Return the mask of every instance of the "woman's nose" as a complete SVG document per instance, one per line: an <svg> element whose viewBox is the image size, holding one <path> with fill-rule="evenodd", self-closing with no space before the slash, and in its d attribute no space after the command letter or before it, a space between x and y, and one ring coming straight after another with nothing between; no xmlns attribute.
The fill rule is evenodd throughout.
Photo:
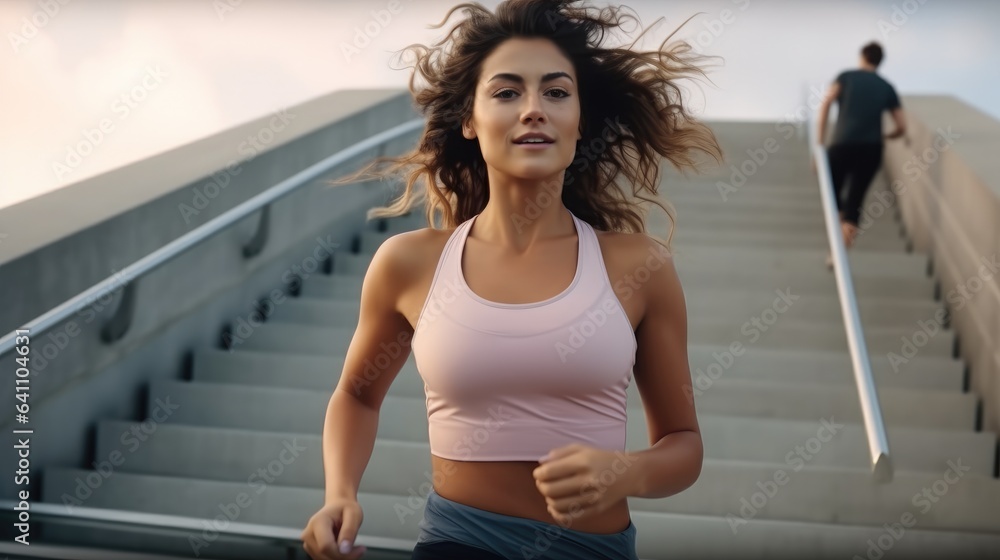
<svg viewBox="0 0 1000 560"><path fill-rule="evenodd" d="M534 94L524 95L525 104L521 118L522 122L530 120L535 120L544 121L545 117L540 96Z"/></svg>

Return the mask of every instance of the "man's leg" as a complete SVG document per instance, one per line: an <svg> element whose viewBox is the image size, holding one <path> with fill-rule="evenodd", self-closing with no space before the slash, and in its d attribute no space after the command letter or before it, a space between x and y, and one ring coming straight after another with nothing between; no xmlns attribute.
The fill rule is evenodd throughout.
<svg viewBox="0 0 1000 560"><path fill-rule="evenodd" d="M832 188L837 207L843 216L842 192L849 172L849 164L851 160L850 151L850 147L846 145L832 145L827 151L829 166L831 174Z"/></svg>
<svg viewBox="0 0 1000 560"><path fill-rule="evenodd" d="M851 178L852 172L851 165L855 159L853 146L846 144L833 144L827 151L831 180L831 185L836 204L845 241L847 245L847 236L843 224L845 216L845 206L842 196L846 182ZM832 254L827 254L826 265L830 270L833 266Z"/></svg>
<svg viewBox="0 0 1000 560"><path fill-rule="evenodd" d="M883 144L873 144L860 147L854 154L850 184L844 209L844 221L852 225L855 231L859 223L862 206L872 181L881 164L883 155Z"/></svg>

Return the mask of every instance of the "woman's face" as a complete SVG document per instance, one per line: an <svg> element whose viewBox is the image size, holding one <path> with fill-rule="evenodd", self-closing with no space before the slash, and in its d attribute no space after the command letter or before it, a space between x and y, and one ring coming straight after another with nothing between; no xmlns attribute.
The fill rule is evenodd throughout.
<svg viewBox="0 0 1000 560"><path fill-rule="evenodd" d="M475 91L472 116L463 126L463 135L469 139L478 138L483 158L489 167L509 176L526 179L545 179L563 171L572 164L577 142L582 136L580 132L580 107L577 78L572 64L550 40L542 38L515 38L504 41L483 61L481 73ZM542 133L552 142L542 144L522 144L517 140L526 133Z"/></svg>

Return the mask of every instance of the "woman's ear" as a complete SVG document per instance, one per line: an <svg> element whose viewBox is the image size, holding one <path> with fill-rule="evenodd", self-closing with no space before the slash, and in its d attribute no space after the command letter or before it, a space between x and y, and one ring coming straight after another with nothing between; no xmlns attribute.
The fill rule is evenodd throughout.
<svg viewBox="0 0 1000 560"><path fill-rule="evenodd" d="M462 134L465 139L471 140L476 138L476 134L469 121L463 121L462 128Z"/></svg>

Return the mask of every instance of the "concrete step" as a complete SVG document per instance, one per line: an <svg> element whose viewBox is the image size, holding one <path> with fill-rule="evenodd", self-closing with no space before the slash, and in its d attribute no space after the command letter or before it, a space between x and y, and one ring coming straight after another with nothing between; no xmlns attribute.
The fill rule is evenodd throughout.
<svg viewBox="0 0 1000 560"><path fill-rule="evenodd" d="M746 231L763 232L809 233L819 235L825 238L825 223L812 214L780 213L774 212L764 215L733 212L720 213L717 208L707 212L698 213L696 205L693 209L679 208L676 225L678 231L687 230L694 231L719 230L738 233ZM862 224L863 232L860 237L869 236L895 238L902 238L901 225L887 213L876 219L869 215ZM362 251L373 251L378 239L386 237L393 234L381 232L374 225L361 231ZM670 220L663 211L657 209L646 216L646 225L648 230L661 230L665 232L670 225ZM404 218L392 218L393 231L406 231L428 227L423 219Z"/></svg>
<svg viewBox="0 0 1000 560"><path fill-rule="evenodd" d="M855 382L850 359L845 352L789 351L744 346L732 348L710 345L690 345L688 351L693 382L723 378L769 381L776 383L804 383L854 386ZM344 356L321 356L246 350L232 352L215 349L204 349L195 353L192 376L197 381L303 388L332 388L343 371ZM919 355L904 363L894 363L884 355L870 355L871 369L878 387L902 387L962 391L964 384L964 366L960 360ZM411 354L397 380L418 379L415 362ZM422 381L415 390L423 391Z"/></svg>
<svg viewBox="0 0 1000 560"><path fill-rule="evenodd" d="M754 247L812 249L824 249L828 247L827 234L821 222L813 225L807 229L799 227L777 227L764 223L747 224L741 222L739 228L732 226L718 226L712 223L706 224L690 221L675 229L672 241L679 246L696 245L722 245L732 247L750 246ZM881 235L871 230L867 230L859 239L858 249L888 251L905 254L906 240L899 235L897 230L894 235ZM364 231L360 235L359 253L373 254L382 243L397 232ZM648 228L650 234L666 238L670 229L665 225L653 225Z"/></svg>
<svg viewBox="0 0 1000 560"><path fill-rule="evenodd" d="M734 222L737 228L739 224L748 223L765 224L808 223L822 229L823 215L820 207L810 208L806 211L802 211L764 204L757 204L749 211L742 207L730 207L718 198L684 202L681 207L674 203L678 227L686 227L697 223L707 225L722 222ZM648 213L647 228L664 227L669 223L669 219L665 213L657 208Z"/></svg>
<svg viewBox="0 0 1000 560"><path fill-rule="evenodd" d="M812 385L804 383L788 385L758 381L720 379L711 383L695 383L695 401L700 413L807 420L823 417L836 417L848 422L862 422L857 388L845 385ZM918 427L952 430L974 430L977 424L978 395L970 393L958 393L898 388L878 389L878 397L886 425ZM632 385L630 389L630 402L637 393Z"/></svg>
<svg viewBox="0 0 1000 560"><path fill-rule="evenodd" d="M847 351L846 335L841 325L797 321L764 312L756 317L747 317L742 324L735 321L693 318L689 320L688 335L691 343L729 345L735 341L743 344L775 348L831 350ZM234 334L233 343L235 348L295 353L338 355L345 354L355 331L355 327L330 327L291 323L270 322L251 328L238 329ZM954 348L953 333L949 330L942 330L930 337L915 335L922 332L918 325L912 327L882 328L866 328L864 334L869 353L893 353L901 354L907 347L904 339L911 340L916 336L918 345L912 346L922 355L950 356ZM567 332L568 340L572 332Z"/></svg>
<svg viewBox="0 0 1000 560"><path fill-rule="evenodd" d="M280 305L275 307L274 311L268 316L268 321L283 323L292 323L320 325L342 327L357 327L360 311L360 301L356 299L312 297L306 296L297 298L289 298Z"/></svg>
<svg viewBox="0 0 1000 560"><path fill-rule="evenodd" d="M702 229L714 228L736 232L748 230L757 231L817 232L825 234L825 223L822 218L811 213L800 214L772 211L765 214L746 214L735 212L721 212L716 209L710 212L694 213L685 208L678 208L675 226L679 229L689 228ZM894 238L903 236L901 226L892 215L886 213L877 218L869 214L861 224L863 233L861 237L869 235ZM670 226L670 220L664 211L657 209L648 213L646 219L647 229L659 228L664 230Z"/></svg>
<svg viewBox="0 0 1000 560"><path fill-rule="evenodd" d="M701 196L678 196L669 199L674 205L680 221L685 216L685 224L696 224L699 217L723 212L730 215L755 215L759 212L770 210L770 216L799 215L812 216L817 224L822 224L822 209L817 193L816 200L787 198L771 200L738 199L724 202L716 195L715 200ZM391 235L427 227L426 222L408 219L406 220L389 220L386 225L386 233ZM378 229L377 227L365 228L370 231Z"/></svg>
<svg viewBox="0 0 1000 560"><path fill-rule="evenodd" d="M305 296L287 299L275 308L268 317L268 321L345 327L356 326L360 310L360 303L356 300L326 298ZM685 298L689 317L709 318L716 320L742 321L772 306L778 295L738 289L733 291L715 295L700 291L694 291ZM874 327L899 327L912 328L920 321L936 321L936 316L944 319L944 309L940 303L931 301L895 300L879 300L867 299L860 302L859 309L863 325ZM840 299L834 295L818 295L798 300L782 314L782 318L807 322L843 325Z"/></svg>
<svg viewBox="0 0 1000 560"><path fill-rule="evenodd" d="M686 291L695 290L718 292L738 287L771 291L778 287L791 287L800 293L812 295L836 295L835 278L825 266L826 250L762 249L758 247L729 249L720 251L712 246L676 246L675 258L677 270ZM853 252L848 254L868 257L868 265L863 259L857 266L853 258L851 268L857 297L887 297L931 300L934 294L934 281L925 275L926 260L921 257L909 258L906 254L870 252ZM313 275L304 283L319 282L342 275L363 277L370 263L371 255L366 253L342 253L334 259L334 275ZM889 267L893 261L904 262L903 258L909 261L907 268ZM746 263L746 252L758 258ZM335 288L324 287L319 289L328 291Z"/></svg>
<svg viewBox="0 0 1000 560"><path fill-rule="evenodd" d="M738 232L732 231L696 229L689 228L676 230L672 241L680 248L687 248L691 251L693 247L703 245L716 246L723 245L733 247L767 247L773 249L793 248L798 249L828 249L828 241L825 232L815 233L798 232L794 233L765 231L767 232L751 231ZM906 247L906 241L898 238L867 236L864 245L857 246L867 251L904 252ZM666 239L668 231L664 229L655 229L650 232Z"/></svg>
<svg viewBox="0 0 1000 560"><path fill-rule="evenodd" d="M208 547L202 548L199 543L193 546L190 532L137 528L132 523L94 522L84 519L71 519L53 523L35 522L32 527L33 533L42 537L32 540L29 548L19 544L0 543L0 552L5 560L183 560L201 557L216 560L288 560L288 547L266 539L252 539L208 533L211 542L204 540ZM365 560L406 560L411 556L390 555L382 551L365 554Z"/></svg>
<svg viewBox="0 0 1000 560"><path fill-rule="evenodd" d="M880 526L885 523L898 522L904 511L920 518L920 527L948 530L1000 533L1000 516L996 516L996 504L1000 502L1000 480L970 474L955 474L965 468L965 462L957 457L952 461L956 468L936 473L897 473L890 484L879 485L868 470L820 467L795 470L795 466L776 469L771 465L706 460L700 479L691 488L666 500L635 499L636 509L645 511L726 516L739 529L761 518Z"/></svg>
<svg viewBox="0 0 1000 560"><path fill-rule="evenodd" d="M633 510L632 519L637 529L637 554L649 560L670 558L793 559L801 558L834 559L866 554L871 543L882 542L898 556L909 558L990 558L1000 544L1000 535L969 532L928 530L919 511L907 505L891 523L899 524L902 513L913 512L918 525L903 528L904 538L891 536L884 527L755 519L733 531L730 521L722 516L686 515ZM316 489L269 486L259 492L243 483L196 480L182 478L121 473L105 481L101 491L90 499L88 505L179 515L188 515L211 519L228 511L239 511L239 520L300 529L322 503L322 492ZM371 537L395 538L415 542L428 490L422 485L411 494L383 494L360 492L358 499L365 514L357 544L369 545ZM43 481L43 500L57 502L60 494L73 492L78 480L85 479L89 471L74 469L50 469ZM242 493L247 507L239 509L235 501ZM151 495L163 495L162 502L143 499Z"/></svg>
<svg viewBox="0 0 1000 560"><path fill-rule="evenodd" d="M315 274L307 278L302 282L300 295L305 297L330 298L350 300L359 302L363 283L363 275L331 274L333 275Z"/></svg>
<svg viewBox="0 0 1000 560"><path fill-rule="evenodd" d="M1000 502L1000 480L967 472L968 464L960 457L955 457L950 468L936 473L897 472L890 484L878 485L867 469L810 466L808 459L780 465L706 459L699 479L691 488L666 500L632 499L629 506L638 511L721 516L732 516L749 524L755 519L792 520L877 526L898 518L902 512L928 506L921 519L921 527L962 531L1000 532L1000 516L995 515L996 504ZM384 452L370 461L361 482L359 491L402 495L419 492L419 488L429 480L431 471L429 447L424 443L395 442L382 448ZM249 494L265 486L278 486L277 480L312 468L316 476L316 484L309 486L321 491L322 460L318 439L313 439L315 452L311 458L302 453L295 459L284 445L272 457L260 456L260 462L238 476ZM91 499L115 493L109 483L124 476L126 472L117 472L92 494ZM176 500L176 496L162 490L145 496L149 502ZM824 452L822 444L810 458ZM924 488L931 492L927 498L921 494Z"/></svg>
<svg viewBox="0 0 1000 560"><path fill-rule="evenodd" d="M847 337L842 323L800 321L765 311L746 318L742 324L732 320L720 320L713 317L690 317L688 321L689 339L704 344L728 344L735 341L775 348L837 350L848 351ZM921 355L951 356L954 348L954 332L936 325L931 337L916 324L909 326L887 327L862 327L865 341L869 352L886 354L892 352L902 356L908 340Z"/></svg>
<svg viewBox="0 0 1000 560"><path fill-rule="evenodd" d="M197 383L164 380L152 382L150 390L150 407L155 406L157 398L181 404L171 417L173 421L189 424L299 432L312 423L322 426L327 401L334 390L310 390L216 383ZM857 389L850 386L813 385L802 383L787 385L757 381L720 379L709 383L697 383L692 391L699 414L706 414L809 421L824 417L833 417L847 423L861 423ZM975 430L978 398L975 394L892 388L877 391L886 426L954 430ZM395 379L389 392L391 397L424 399L420 377L402 372ZM641 420L642 409L638 391L634 382L628 389L628 405ZM416 416L426 415L426 408L418 408L412 412Z"/></svg>
<svg viewBox="0 0 1000 560"><path fill-rule="evenodd" d="M678 273L686 295L692 291L700 291L706 293L717 293L736 288L771 294L776 289L791 289L793 293L805 296L834 295L838 293L834 276L825 268L825 256L817 252L815 258L816 272L823 271L828 276L816 277L814 272L787 272L776 278L775 272L748 268L741 269L733 268L726 271L701 271L678 264ZM852 268L854 291L857 299L873 298L878 299L890 298L929 301L934 297L934 280L924 277L895 278L887 275L858 275L858 270ZM691 253L677 253L678 262Z"/></svg>
<svg viewBox="0 0 1000 560"><path fill-rule="evenodd" d="M685 264L692 259L702 259L703 247L695 251L679 253L675 256L679 275L687 297L709 298L714 294L729 291L758 293L761 297L774 293L775 289L792 289L794 294L836 297L837 291L834 277L825 266L825 254L815 250L806 262L796 263L791 271L779 264L767 269L758 264L742 267L734 263L728 269L709 264L693 266ZM926 276L892 276L867 268L852 265L855 293L858 300L873 299L915 300L922 302L933 301L934 281ZM330 275L314 274L303 282L302 295L316 297L332 297L359 300L363 276L369 264L366 256L343 253L335 262L336 274Z"/></svg>
<svg viewBox="0 0 1000 560"><path fill-rule="evenodd" d="M669 199L677 211L678 220L684 220L683 224L696 224L701 216L717 215L721 212L727 215L757 215L762 211L766 215L781 217L794 214L812 217L816 224L823 224L823 215L818 193L814 195L815 200L805 197L776 197L772 199L744 198L738 196L730 196L730 200L723 202L718 193L714 193L715 198L705 195L683 195L673 196ZM426 222L418 219L391 219L386 222L386 233L395 234L428 227ZM376 225L365 229L370 231L378 229ZM767 223L762 218L760 223Z"/></svg>
<svg viewBox="0 0 1000 560"><path fill-rule="evenodd" d="M726 205L715 204L722 199L702 196L691 202L681 199L681 206L675 205L679 229L704 229L715 228L737 231L754 230L826 232L821 212L789 212L787 208L773 206L763 207L752 213L745 212L741 208L727 209ZM379 233L383 236L428 227L427 222L421 217L404 216L387 220L391 231L384 233L379 232L379 227L373 221L361 234ZM871 215L865 218L863 235L886 235L894 238L900 236L900 225L887 213L875 220ZM668 227L670 222L666 214L658 208L647 213L646 225L648 229ZM782 198L795 195L799 189L782 188L774 192ZM806 203L811 205L807 198L814 196L818 198L818 190L806 196ZM713 183L710 187L714 193L715 187Z"/></svg>
<svg viewBox="0 0 1000 560"><path fill-rule="evenodd" d="M825 244L822 248L773 250L766 247L736 249L724 246L713 247L699 246L696 251L689 250L675 257L679 271L688 268L699 271L758 269L782 274L792 272L808 274L807 278L827 277L818 273L812 262L819 255L825 256L828 250ZM926 277L927 259L925 255L910 253L888 253L857 251L847 251L848 258L855 281L870 277L889 276L899 278Z"/></svg>
<svg viewBox="0 0 1000 560"><path fill-rule="evenodd" d="M124 421L101 421L97 430L96 458L111 458L117 453L126 458L119 466L120 470L145 474L161 474L220 480L242 480L277 458L282 465L272 465L271 474L279 479L276 484L298 486L323 486L321 423L310 424L308 431L294 432L185 424L173 421L156 425L152 433L142 433L140 424ZM817 421L792 421L703 414L699 419L707 459L768 463L775 465L807 463L812 466L867 468L869 464L868 440L863 425L843 422L836 418ZM911 472L937 472L947 469L947 461L961 456L975 475L992 477L995 461L996 435L992 433L893 427L887 431L895 470ZM402 442L428 444L428 435L424 404L419 398L393 398L381 412L375 460L394 460L377 450ZM641 450L651 445L642 413L632 409L627 426L626 449ZM229 418L226 423L238 425L239 418Z"/></svg>
<svg viewBox="0 0 1000 560"><path fill-rule="evenodd" d="M688 181L678 181L669 187L669 194L665 195L666 200L673 201L679 199L700 197L721 200L718 184L720 178L730 179L731 170L727 168L717 168L713 170L706 170L708 173L692 176ZM806 201L819 201L819 195L818 186L790 183L786 184L775 183L753 185L752 189L746 190L747 196L759 199L770 199L779 200L792 199ZM731 184L740 193L742 189L737 182Z"/></svg>
<svg viewBox="0 0 1000 560"><path fill-rule="evenodd" d="M764 191L775 189L797 189L804 193L818 190L815 175L810 171L808 154L795 157L794 153L784 154L778 152L770 155L762 165L755 165L747 150L759 148L764 138L734 144L725 149L726 161L720 166L710 159L700 172L689 181L714 185L716 181L725 181L740 189L746 189L749 194L754 195L758 189ZM668 175L664 180L666 187L673 198L674 185L685 182L684 177L672 177ZM743 179L739 178L739 173L743 173ZM700 187L699 192L707 189Z"/></svg>
<svg viewBox="0 0 1000 560"><path fill-rule="evenodd" d="M777 292L768 293L737 288L731 291L713 294L701 291L694 291L689 295L685 294L689 317L704 317L738 319L744 320L770 307L778 297ZM866 327L915 326L918 321L936 321L937 317L944 318L944 309L941 302L891 298L877 299L866 298L858 301L862 324ZM783 317L805 321L843 324L840 299L836 294L826 295L814 295L798 300L783 313Z"/></svg>
<svg viewBox="0 0 1000 560"><path fill-rule="evenodd" d="M811 264L818 251L826 254L829 245L824 235L821 240L814 248L776 250L765 245L735 248L720 242L719 246L697 247L697 252L686 250L683 265L709 268L743 268L752 267L783 271L790 269L814 270ZM899 252L886 254L882 252L856 251L847 252L853 269L858 269L857 276L888 274L903 277L914 275L926 276L928 258L922 254ZM380 244L394 233L364 232L361 236L359 256L353 257L367 262Z"/></svg>

